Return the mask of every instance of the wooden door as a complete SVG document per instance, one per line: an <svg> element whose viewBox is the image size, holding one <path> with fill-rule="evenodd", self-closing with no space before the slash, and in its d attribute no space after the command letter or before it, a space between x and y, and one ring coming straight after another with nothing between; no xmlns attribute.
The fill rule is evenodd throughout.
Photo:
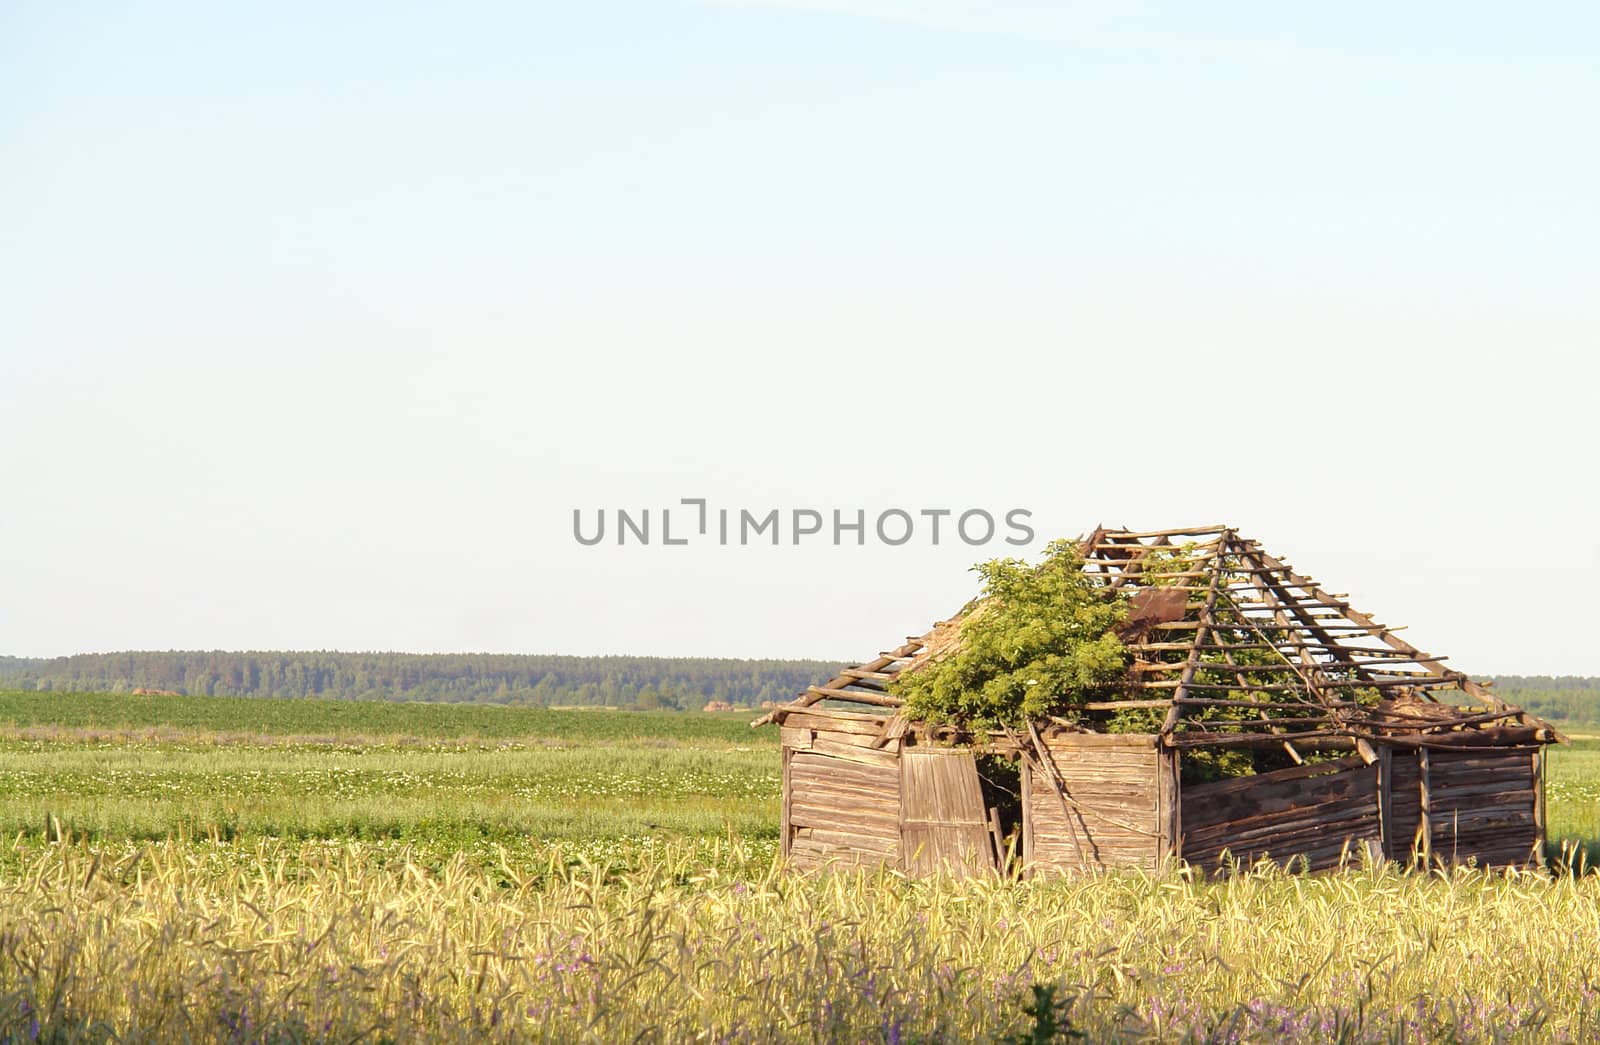
<svg viewBox="0 0 1600 1045"><path fill-rule="evenodd" d="M942 870L962 876L994 872L996 864L974 754L966 748L908 747L902 751L902 856L907 873L924 874Z"/></svg>

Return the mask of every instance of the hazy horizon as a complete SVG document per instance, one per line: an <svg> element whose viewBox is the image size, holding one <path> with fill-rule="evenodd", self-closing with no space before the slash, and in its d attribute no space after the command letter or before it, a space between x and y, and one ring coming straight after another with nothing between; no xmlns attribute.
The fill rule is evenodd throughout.
<svg viewBox="0 0 1600 1045"><path fill-rule="evenodd" d="M0 659L29 660L51 660L77 656L113 656L121 654L162 653L292 654L307 653L352 655L447 656L488 656L567 657L583 659L624 658L675 660L742 660L761 661L782 660L845 664L850 658L830 658L802 656L786 657L724 657L692 654L668 655L641 655L622 651L594 654L572 654L559 651L445 650L424 652L409 650L381 649L269 649L253 648L223 649L173 648L157 650L87 650L42 657L0 651Z"/></svg>
<svg viewBox="0 0 1600 1045"><path fill-rule="evenodd" d="M427 652L403 650L304 649L188 649L83 651L46 657L0 652L0 659L27 661L47 661L82 656L114 656L122 654L175 653L271 654L288 655L302 654L387 655L429 657L463 656L595 659L635 659L701 661L777 661L839 665L859 663L863 656L833 658L803 655L778 657L701 655L697 654L643 655L620 651L592 654L575 654L558 651L446 650ZM1468 673L1481 678L1536 678L1600 680L1600 676L1569 673L1535 673L1519 672L1487 673Z"/></svg>

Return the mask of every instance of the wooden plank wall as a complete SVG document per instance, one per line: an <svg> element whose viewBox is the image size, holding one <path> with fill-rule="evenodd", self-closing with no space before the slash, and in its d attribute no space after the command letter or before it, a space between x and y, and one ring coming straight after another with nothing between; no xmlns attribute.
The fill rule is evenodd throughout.
<svg viewBox="0 0 1600 1045"><path fill-rule="evenodd" d="M786 856L798 867L812 867L831 862L849 865L898 865L900 858L900 816L901 770L897 748L877 749L871 746L879 730L812 729L787 724L782 728L785 769L783 818ZM818 724L839 725L831 720L817 718ZM790 715L789 723L802 716Z"/></svg>
<svg viewBox="0 0 1600 1045"><path fill-rule="evenodd" d="M1541 791L1540 752L1537 748L1438 750L1426 752L1431 857L1446 864L1473 861L1484 867L1517 866L1542 857L1536 850L1543 840L1539 804ZM1421 752L1397 750L1390 756L1394 767L1392 793L1395 813L1392 858L1410 860L1421 817L1423 770Z"/></svg>
<svg viewBox="0 0 1600 1045"><path fill-rule="evenodd" d="M1043 740L1054 765L1066 786L1067 800L1062 800L1048 776L1023 763L1024 862L1028 873L1056 873L1121 866L1155 867L1167 851L1162 825L1161 798L1172 791L1167 782L1173 756L1156 748L1154 736L1136 735L1063 734Z"/></svg>
<svg viewBox="0 0 1600 1045"><path fill-rule="evenodd" d="M1181 856L1191 863L1215 868L1225 850L1245 865L1264 857L1283 864L1302 856L1312 870L1335 867L1347 848L1357 860L1363 847L1382 845L1378 795L1379 768L1354 757L1326 762L1312 763L1258 775L1184 787L1181 792Z"/></svg>
<svg viewBox="0 0 1600 1045"><path fill-rule="evenodd" d="M1303 856L1313 870L1336 866L1342 853L1374 843L1391 859L1410 860L1415 843L1425 842L1434 860L1494 866L1523 865L1536 858L1543 839L1541 751L1537 748L1438 750L1382 749L1380 761L1369 766L1357 757L1314 763L1250 777L1178 788L1175 756L1156 747L1152 736L1065 734L1044 739L1056 771L1066 783L1068 801L1061 800L1047 774L1023 765L1023 858L1029 874L1126 866L1154 867L1173 851L1195 865L1216 866L1224 849L1247 864L1263 856L1281 862ZM782 731L784 767L783 829L786 855L800 867L834 861L847 864L900 866L908 853L902 834L917 835L918 848L940 859L902 810L903 772L900 741L874 748L882 725L791 715ZM979 851L980 806L955 817L974 839L962 849ZM940 818L940 792L934 788L926 820ZM1432 831L1419 835L1425 803ZM1386 772L1389 785L1380 801L1380 780Z"/></svg>
<svg viewBox="0 0 1600 1045"><path fill-rule="evenodd" d="M911 746L902 751L902 852L905 871L912 874L927 874L942 871L963 877L996 871L996 859L975 758L972 749Z"/></svg>

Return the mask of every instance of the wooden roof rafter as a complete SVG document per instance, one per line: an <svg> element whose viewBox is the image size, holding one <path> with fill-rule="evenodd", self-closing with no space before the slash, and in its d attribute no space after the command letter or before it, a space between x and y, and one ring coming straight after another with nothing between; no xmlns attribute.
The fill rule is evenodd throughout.
<svg viewBox="0 0 1600 1045"><path fill-rule="evenodd" d="M1421 744L1440 734L1511 724L1546 740L1567 738L1396 635L1400 629L1383 625L1227 526L1216 525L1145 531L1097 527L1078 544L1086 572L1109 591L1163 602L1173 615L1146 616L1125 641L1131 657L1126 699L1094 702L1081 708L1086 720L1075 728L1094 728L1095 716L1136 708L1166 709L1158 733L1172 747L1282 742L1294 755L1293 741L1404 735ZM875 718L904 724L903 702L889 690L900 672L917 669L954 646L961 621L983 603L975 602L953 618L866 663L841 669L834 678L760 717L753 726L781 720L790 712ZM1476 711L1439 700L1438 690L1461 690L1484 707ZM1440 709L1432 718L1411 716L1409 701ZM1174 600L1145 595L1163 589L1189 593ZM1237 709L1237 716L1217 715L1223 708ZM1439 743L1463 742L1458 735Z"/></svg>
<svg viewBox="0 0 1600 1045"><path fill-rule="evenodd" d="M789 704L773 709L752 723L753 727L781 720L783 712L813 707L824 700L833 699L884 707L899 707L902 701L887 694L882 687L864 684L881 681L873 676L891 678L916 654L925 648L927 636L908 638L906 643L895 650L883 653L875 660L843 670L824 685L810 687Z"/></svg>
<svg viewBox="0 0 1600 1045"><path fill-rule="evenodd" d="M1197 622L1181 678L1174 694L1171 706L1160 729L1161 735L1170 735L1177 726L1184 713L1185 707L1181 701L1188 695L1203 657L1203 645L1213 625L1212 615L1220 595L1224 565L1224 552L1231 541L1231 531L1224 530L1218 536L1209 564L1211 574L1207 596L1199 611Z"/></svg>

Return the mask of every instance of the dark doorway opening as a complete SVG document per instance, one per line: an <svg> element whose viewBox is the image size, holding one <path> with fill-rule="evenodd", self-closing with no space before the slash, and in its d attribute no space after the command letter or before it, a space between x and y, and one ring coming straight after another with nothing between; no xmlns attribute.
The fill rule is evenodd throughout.
<svg viewBox="0 0 1600 1045"><path fill-rule="evenodd" d="M1021 861L1021 841L1022 807L1020 762L1012 757L992 754L978 756L976 762L982 790L984 806L989 819L991 839L996 852L996 865L1003 875L1013 874Z"/></svg>

